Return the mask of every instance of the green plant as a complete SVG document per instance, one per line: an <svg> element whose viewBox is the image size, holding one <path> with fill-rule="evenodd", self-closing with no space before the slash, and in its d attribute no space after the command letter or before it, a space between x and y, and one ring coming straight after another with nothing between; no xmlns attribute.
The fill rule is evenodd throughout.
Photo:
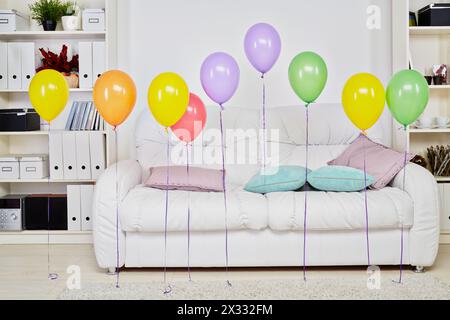
<svg viewBox="0 0 450 320"><path fill-rule="evenodd" d="M72 16L78 14L79 7L78 6L76 2L75 1L73 2L66 2L62 4L63 17L64 16Z"/></svg>
<svg viewBox="0 0 450 320"><path fill-rule="evenodd" d="M59 21L63 15L67 15L66 11L74 4L70 2L64 2L60 0L39 0L28 6L31 12L32 19L36 20L39 24L43 24L46 21Z"/></svg>

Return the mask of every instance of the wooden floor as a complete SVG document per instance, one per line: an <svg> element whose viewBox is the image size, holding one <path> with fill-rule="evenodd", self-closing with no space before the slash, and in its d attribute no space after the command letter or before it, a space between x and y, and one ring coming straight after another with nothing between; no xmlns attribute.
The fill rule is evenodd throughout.
<svg viewBox="0 0 450 320"><path fill-rule="evenodd" d="M47 246L33 245L7 246L0 246L0 299L57 299L61 292L65 289L68 276L66 272L68 266L75 265L81 267L81 285L92 282L109 282L114 283L115 277L109 276L102 270L97 267L92 246L88 245L60 245L51 247L51 271L59 274L59 279L55 281L48 281L47 276ZM247 269L231 270L229 276L230 280L237 279L272 279L301 277L299 269L269 269ZM432 275L450 284L450 245L441 245L438 257L435 265L426 271ZM131 282L162 281L162 271L152 269L138 270L134 269L121 272L121 283ZM308 272L325 276L331 273L340 273L343 277L347 274L364 272L364 268L360 267L350 268L309 268ZM193 270L193 280L225 280L225 273L221 270L206 270ZM186 279L188 274L183 270L171 270L168 275L169 279L176 280ZM383 267L382 270L394 270L399 269L394 267ZM408 267L406 272L413 272Z"/></svg>

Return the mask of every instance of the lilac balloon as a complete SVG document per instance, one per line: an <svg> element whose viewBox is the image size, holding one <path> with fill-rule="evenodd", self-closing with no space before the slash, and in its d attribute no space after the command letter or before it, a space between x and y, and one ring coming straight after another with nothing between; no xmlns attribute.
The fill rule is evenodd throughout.
<svg viewBox="0 0 450 320"><path fill-rule="evenodd" d="M244 46L247 57L251 64L260 72L264 74L270 71L279 58L281 50L281 40L279 35L275 28L269 24L265 23L259 23L252 26L248 31L245 37Z"/></svg>
<svg viewBox="0 0 450 320"><path fill-rule="evenodd" d="M240 76L239 66L232 56L226 53L220 52L212 54L206 58L201 67L201 82L204 90L211 99L218 104L221 105L230 100L235 93L238 87Z"/></svg>

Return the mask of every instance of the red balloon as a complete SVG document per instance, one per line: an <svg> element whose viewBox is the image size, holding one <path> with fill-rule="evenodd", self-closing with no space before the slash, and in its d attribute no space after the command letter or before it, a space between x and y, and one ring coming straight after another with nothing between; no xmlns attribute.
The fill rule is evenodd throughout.
<svg viewBox="0 0 450 320"><path fill-rule="evenodd" d="M174 125L171 128L173 132L178 138L179 140L187 143L192 142L198 137L203 130L206 124L207 115L204 103L202 101L196 94L190 93L190 97L188 106L187 110L181 119Z"/></svg>

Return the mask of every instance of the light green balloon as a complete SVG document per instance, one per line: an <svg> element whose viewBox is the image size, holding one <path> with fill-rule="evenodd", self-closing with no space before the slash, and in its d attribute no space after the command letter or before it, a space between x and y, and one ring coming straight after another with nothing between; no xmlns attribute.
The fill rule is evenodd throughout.
<svg viewBox="0 0 450 320"><path fill-rule="evenodd" d="M304 52L297 55L292 61L289 68L289 81L294 91L301 100L308 104L316 101L324 89L327 82L328 74L326 63L324 61L319 55L313 52Z"/></svg>
<svg viewBox="0 0 450 320"><path fill-rule="evenodd" d="M404 70L395 74L388 85L387 92L387 100L388 106L392 114L397 121L404 126L408 126L416 121L424 111L429 101L429 87L423 75L414 70Z"/></svg>

